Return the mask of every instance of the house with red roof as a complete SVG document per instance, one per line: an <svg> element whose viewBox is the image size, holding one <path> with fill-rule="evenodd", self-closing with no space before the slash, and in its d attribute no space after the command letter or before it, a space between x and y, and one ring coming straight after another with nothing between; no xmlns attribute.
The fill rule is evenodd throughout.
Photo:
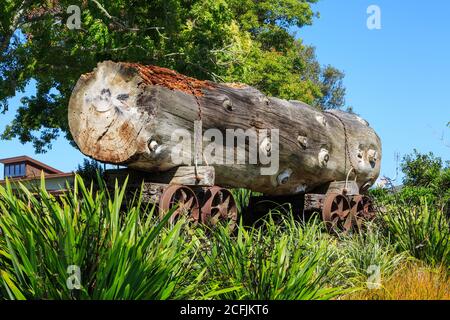
<svg viewBox="0 0 450 320"><path fill-rule="evenodd" d="M63 193L67 188L67 182L71 187L73 184L75 175L73 172L69 173L65 173L48 165L27 156L20 156L3 159L0 159L0 163L4 165L4 179L0 181L0 185L4 185L6 182L6 178L11 183L13 188L17 188L17 183L14 182L20 182L28 187L39 186L41 182L41 175L43 174L45 178L45 184L47 191L56 194Z"/></svg>

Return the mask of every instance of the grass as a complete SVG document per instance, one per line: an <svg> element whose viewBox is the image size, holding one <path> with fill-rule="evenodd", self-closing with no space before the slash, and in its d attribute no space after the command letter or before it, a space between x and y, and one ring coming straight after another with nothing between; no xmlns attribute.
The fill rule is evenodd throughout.
<svg viewBox="0 0 450 320"><path fill-rule="evenodd" d="M445 267L433 268L424 266L420 263L410 263L405 265L393 275L382 282L381 288L373 290L366 289L347 296L344 298L355 300L450 300L450 280L448 275L448 271Z"/></svg>
<svg viewBox="0 0 450 320"><path fill-rule="evenodd" d="M341 236L340 240L337 244L338 248L338 252L344 259L345 265L343 275L349 286L357 288L366 288L369 277L376 271L381 279L388 277L394 273L397 268L398 268L408 260L408 255L403 252L397 253L396 246L389 238L384 236L380 227L374 223L368 223L366 231L360 234L355 234L348 236Z"/></svg>
<svg viewBox="0 0 450 320"><path fill-rule="evenodd" d="M450 266L450 227L448 218L443 208L435 207L430 207L426 201L422 198L421 205L409 205L405 203L396 202L387 206L387 211L383 216L385 227L400 251L408 252L412 256L433 266L438 266L442 264Z"/></svg>
<svg viewBox="0 0 450 320"><path fill-rule="evenodd" d="M126 213L121 211L125 187L117 187L114 194L110 196L104 188L98 192L86 189L81 179L77 177L74 190L58 201L41 187L36 195L21 185L20 196L16 196L9 184L4 188L0 186L0 209L1 213L0 226L2 233L0 248L1 293L5 298L14 299L173 299L190 297L195 290L195 284L201 280L201 270L189 273L192 268L191 246L187 245L182 236L182 221L169 229L163 230L166 221L156 222L153 216L154 209L145 210L139 199L127 208ZM70 270L80 270L82 289L71 291L67 281L78 280L71 277ZM184 276L184 272L193 276Z"/></svg>
<svg viewBox="0 0 450 320"><path fill-rule="evenodd" d="M201 264L208 267L208 279L212 279L216 283L231 287L238 287L238 289L219 296L224 299L281 300L321 300L333 298L344 292L340 287L327 286L327 282L330 278L337 277L338 273L337 264L333 265L327 263L331 257L332 253L327 244L319 235L318 224L304 226L289 218L283 218L281 223L277 224L269 217L260 228L239 228L236 235L231 238L226 226L217 228L209 235L209 247L202 256Z"/></svg>
<svg viewBox="0 0 450 320"><path fill-rule="evenodd" d="M365 232L337 237L329 235L318 218L302 222L288 213L272 212L254 227L240 225L232 234L226 225L210 229L204 226L191 227L183 218L172 225L168 221L171 212L161 222L153 207L142 203L142 196L138 192L133 199L124 199L126 185L118 186L110 194L101 181L96 189L86 187L78 175L72 191L58 200L46 192L43 184L32 192L20 184L20 192L14 192L10 184L0 188L0 299L249 299L253 300L386 299L448 299L449 251L448 220L439 209L426 206L410 207L393 204L378 222L368 224ZM251 193L241 190L235 190L240 208L244 207ZM368 290L367 285L372 283L374 269L379 277L381 289Z"/></svg>

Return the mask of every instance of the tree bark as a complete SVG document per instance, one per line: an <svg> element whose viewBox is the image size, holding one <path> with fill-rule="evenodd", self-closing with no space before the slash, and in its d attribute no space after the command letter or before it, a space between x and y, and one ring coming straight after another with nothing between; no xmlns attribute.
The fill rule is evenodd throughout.
<svg viewBox="0 0 450 320"><path fill-rule="evenodd" d="M381 141L369 124L357 115L338 111L321 112L310 106L298 101L288 101L266 96L256 89L246 85L217 83L190 78L168 69L131 63L117 63L106 61L99 64L93 72L82 75L73 91L69 105L69 126L74 139L81 151L86 155L104 162L125 165L133 169L150 172L169 170L180 165L171 156L174 147L180 143L172 138L174 131L182 129L191 132L195 141L194 122L202 119L202 134L208 129L217 129L225 135L227 129L279 130L279 147L277 151L275 135L258 139L256 147L271 156L279 152L279 169L269 175L262 175L261 168L266 166L260 163L214 164L216 184L226 187L244 187L270 195L289 195L313 191L334 181L355 180L360 188L366 189L375 182L380 172L381 154ZM253 150L248 140L244 145L234 146L234 151ZM204 147L212 143L207 137L200 137ZM198 165L208 165L201 156ZM221 141L215 141L217 147Z"/></svg>

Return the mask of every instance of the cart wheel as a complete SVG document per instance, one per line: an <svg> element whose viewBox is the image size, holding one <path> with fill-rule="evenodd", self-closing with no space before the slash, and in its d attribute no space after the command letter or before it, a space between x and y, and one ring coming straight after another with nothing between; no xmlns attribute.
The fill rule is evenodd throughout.
<svg viewBox="0 0 450 320"><path fill-rule="evenodd" d="M238 211L236 203L234 198L232 194L229 190L216 186L206 189L205 197L205 201L201 209L201 219L203 223L212 226L214 226L221 222L228 223L231 231L235 228L237 221Z"/></svg>
<svg viewBox="0 0 450 320"><path fill-rule="evenodd" d="M367 198L365 196L361 195L356 195L351 198L351 213L355 229L357 229L357 231L361 231L362 229L363 223L365 219L365 213L368 209L368 204L365 198Z"/></svg>
<svg viewBox="0 0 450 320"><path fill-rule="evenodd" d="M341 194L332 193L327 195L326 196L322 212L323 219L326 224L327 228L330 233L338 233L347 232L351 230L353 225L353 221L351 213L351 208L350 203L347 197Z"/></svg>
<svg viewBox="0 0 450 320"><path fill-rule="evenodd" d="M362 221L369 221L374 219L376 214L375 213L375 209L374 211L372 200L370 197L362 195L357 195L353 197L352 202L352 209L357 212L357 217L361 218Z"/></svg>
<svg viewBox="0 0 450 320"><path fill-rule="evenodd" d="M178 185L169 185L164 191L161 196L159 203L159 213L161 220L167 212L178 204L178 208L174 212L169 220L172 224L174 222L182 216L188 217L189 222L197 223L199 219L199 203L197 198L193 190L186 186Z"/></svg>

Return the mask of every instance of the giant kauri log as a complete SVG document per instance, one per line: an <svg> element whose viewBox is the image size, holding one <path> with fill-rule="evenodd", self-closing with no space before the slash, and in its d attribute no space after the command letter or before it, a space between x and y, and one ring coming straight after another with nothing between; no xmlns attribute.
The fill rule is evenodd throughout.
<svg viewBox="0 0 450 320"><path fill-rule="evenodd" d="M366 189L373 184L379 175L382 151L379 137L366 121L354 114L338 111L322 112L300 101L289 101L267 96L254 88L243 84L231 84L197 80L161 67L106 61L101 63L91 72L81 76L73 91L68 108L69 125L74 141L85 155L107 163L125 165L133 169L150 172L171 170L181 164L173 156L174 148L180 145L180 140L174 139L174 132L192 132L193 156L192 165L214 165L216 184L226 187L244 187L270 195L288 195L314 191L332 181L355 180L360 188ZM270 132L266 135L261 134L257 137L255 149L250 135L240 143L226 143L227 129L261 133ZM209 160L200 151L208 149L211 155L218 156L224 153L223 162ZM266 161L250 162L250 154L256 153L266 157ZM234 156L246 151L248 157L238 163ZM224 139L211 138L212 133L223 133ZM278 129L278 142L276 133L273 129ZM278 166L275 159L278 154Z"/></svg>

